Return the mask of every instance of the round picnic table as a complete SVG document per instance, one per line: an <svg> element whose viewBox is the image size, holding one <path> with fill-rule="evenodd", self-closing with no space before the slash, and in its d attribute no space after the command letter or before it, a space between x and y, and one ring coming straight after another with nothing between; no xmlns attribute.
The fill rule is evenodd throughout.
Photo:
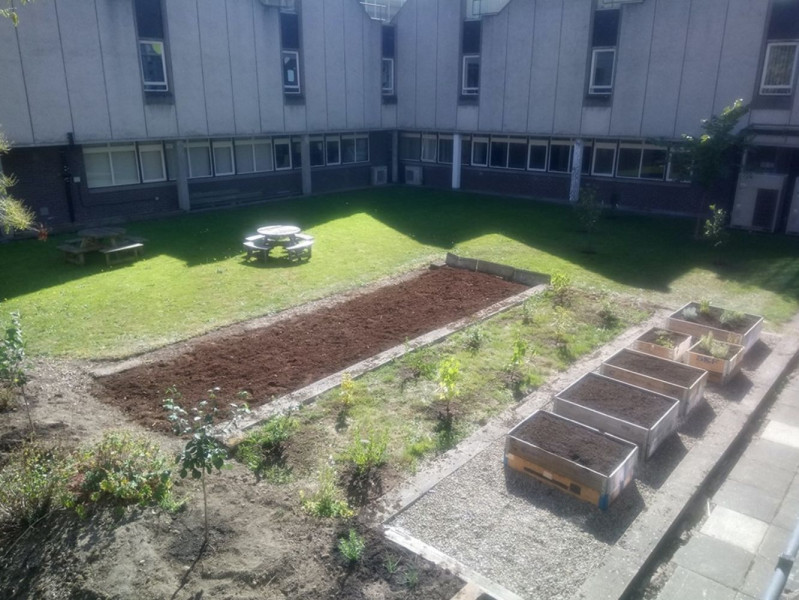
<svg viewBox="0 0 799 600"><path fill-rule="evenodd" d="M290 225L272 225L268 226L260 227L256 230L258 234L264 236L265 240L277 245L283 245L294 240L294 236L302 231L299 227Z"/></svg>
<svg viewBox="0 0 799 600"><path fill-rule="evenodd" d="M119 227L95 227L77 231L77 235L82 239L81 243L82 247L91 247L96 246L100 247L109 246L115 246L118 239L126 234L126 229Z"/></svg>

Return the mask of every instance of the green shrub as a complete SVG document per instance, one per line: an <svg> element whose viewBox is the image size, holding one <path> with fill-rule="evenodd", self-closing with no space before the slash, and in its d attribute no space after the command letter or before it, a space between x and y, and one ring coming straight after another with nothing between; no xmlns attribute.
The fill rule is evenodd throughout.
<svg viewBox="0 0 799 600"><path fill-rule="evenodd" d="M358 534L355 530L351 528L347 537L339 539L338 548L343 557L351 564L358 562L363 556L366 546L364 538Z"/></svg>
<svg viewBox="0 0 799 600"><path fill-rule="evenodd" d="M157 505L167 510L174 510L177 506L172 493L172 479L166 457L162 454L158 445L130 432L107 432L99 442L81 449L74 455L73 466L76 476L70 487L72 496L68 502L81 515L86 515L93 505L105 505L120 509L130 505L146 506Z"/></svg>
<svg viewBox="0 0 799 600"><path fill-rule="evenodd" d="M67 487L70 476L67 458L60 450L29 443L11 454L7 463L0 473L0 530L14 531L31 525L49 512L63 507L67 497Z"/></svg>
<svg viewBox="0 0 799 600"><path fill-rule="evenodd" d="M721 359L726 359L729 347L725 343L715 340L711 331L706 335L701 337L700 340L699 347L701 351L713 357Z"/></svg>
<svg viewBox="0 0 799 600"><path fill-rule="evenodd" d="M336 472L330 465L324 465L319 473L319 484L316 491L308 496L303 490L299 493L302 507L307 513L320 518L348 518L354 515L354 511L350 507L335 484Z"/></svg>
<svg viewBox="0 0 799 600"><path fill-rule="evenodd" d="M465 331L465 342L467 349L474 353L476 353L484 343L486 336L484 330L478 326L474 326Z"/></svg>
<svg viewBox="0 0 799 600"><path fill-rule="evenodd" d="M284 445L299 427L299 421L289 414L273 417L261 426L248 433L236 448L236 458L254 472L272 483L287 483L291 478L292 470L285 465Z"/></svg>
<svg viewBox="0 0 799 600"><path fill-rule="evenodd" d="M570 304L573 293L572 278L568 275L560 272L552 273L550 284L549 296L555 306L566 306Z"/></svg>
<svg viewBox="0 0 799 600"><path fill-rule="evenodd" d="M350 374L345 372L342 376L338 398L343 410L347 410L355 404L355 384Z"/></svg>
<svg viewBox="0 0 799 600"><path fill-rule="evenodd" d="M414 378L432 380L435 375L437 367L437 362L435 354L430 347L424 347L405 354L401 359L402 367Z"/></svg>
<svg viewBox="0 0 799 600"><path fill-rule="evenodd" d="M369 431L365 438L360 429L355 434L352 441L344 452L344 457L354 465L356 475L362 476L368 473L373 469L385 464L387 457L388 434L385 431L381 432Z"/></svg>

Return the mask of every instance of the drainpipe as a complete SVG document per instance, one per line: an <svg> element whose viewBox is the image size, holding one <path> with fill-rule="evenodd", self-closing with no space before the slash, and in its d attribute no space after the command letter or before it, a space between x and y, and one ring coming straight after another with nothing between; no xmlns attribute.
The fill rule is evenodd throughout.
<svg viewBox="0 0 799 600"><path fill-rule="evenodd" d="M770 583L768 587L761 597L762 600L778 600L781 596L799 550L799 522L797 522L792 535L789 541L785 552L779 556L776 568L772 576Z"/></svg>
<svg viewBox="0 0 799 600"><path fill-rule="evenodd" d="M581 182L582 163L583 151L583 139L575 139L573 148L572 159L571 182L569 196L569 202L574 205L578 201Z"/></svg>
<svg viewBox="0 0 799 600"><path fill-rule="evenodd" d="M462 138L461 133L455 133L453 137L452 162L452 189L456 190L461 188L461 160Z"/></svg>

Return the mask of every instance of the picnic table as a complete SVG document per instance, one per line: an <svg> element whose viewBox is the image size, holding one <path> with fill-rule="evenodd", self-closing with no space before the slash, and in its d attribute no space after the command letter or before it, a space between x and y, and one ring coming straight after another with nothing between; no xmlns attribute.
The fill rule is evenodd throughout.
<svg viewBox="0 0 799 600"><path fill-rule="evenodd" d="M290 261L309 259L314 240L313 236L301 233L301 229L293 225L270 225L257 228L257 235L247 236L243 244L249 258L255 255L265 262L271 251L278 246L283 247Z"/></svg>
<svg viewBox="0 0 799 600"><path fill-rule="evenodd" d="M104 255L108 265L138 257L143 245L143 240L139 238L127 237L125 229L120 227L95 227L77 231L78 238L66 241L57 247L63 252L66 261L81 265L85 264L85 254L89 252L98 252Z"/></svg>

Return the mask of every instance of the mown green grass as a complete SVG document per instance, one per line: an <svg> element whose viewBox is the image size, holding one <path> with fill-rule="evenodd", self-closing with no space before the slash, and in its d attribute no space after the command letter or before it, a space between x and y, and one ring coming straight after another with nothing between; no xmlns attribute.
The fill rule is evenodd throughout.
<svg viewBox="0 0 799 600"><path fill-rule="evenodd" d="M399 187L284 201L237 209L192 214L125 225L129 232L147 238L144 260L107 268L101 255L91 256L86 267L64 264L56 245L73 234L54 236L44 243L29 240L0 245L0 320L13 310L20 311L30 353L93 358L126 356L196 335L223 325L266 314L440 260L449 251L549 273L567 272L577 285L620 291L676 307L690 299L707 298L716 304L763 315L774 324L785 321L799 309L799 239L732 231L728 244L719 251L692 239L692 220L628 215L604 216L592 243L596 253L585 253L586 239L579 231L571 207L514 199ZM316 236L313 259L304 264L242 262L241 238L266 223L294 223Z"/></svg>

